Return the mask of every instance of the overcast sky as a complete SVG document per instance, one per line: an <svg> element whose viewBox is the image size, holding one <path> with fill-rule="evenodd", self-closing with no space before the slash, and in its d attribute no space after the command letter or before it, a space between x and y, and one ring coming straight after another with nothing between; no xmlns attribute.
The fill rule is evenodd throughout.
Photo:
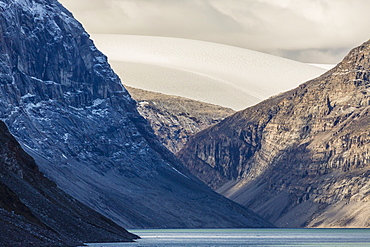
<svg viewBox="0 0 370 247"><path fill-rule="evenodd" d="M90 33L108 33L165 36L195 39L222 43L260 51L286 57L303 62L328 63L338 63L350 49L370 39L370 0L364 0L60 0L76 17Z"/></svg>

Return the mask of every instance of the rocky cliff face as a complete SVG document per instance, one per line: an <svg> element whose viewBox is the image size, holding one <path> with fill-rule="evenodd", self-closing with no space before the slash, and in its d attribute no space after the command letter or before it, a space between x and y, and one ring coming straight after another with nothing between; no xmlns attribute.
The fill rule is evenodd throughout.
<svg viewBox="0 0 370 247"><path fill-rule="evenodd" d="M105 56L99 52L82 27L56 0L0 0L0 115L22 146L35 160L42 171L68 193L123 226L134 228L147 227L262 227L271 225L249 211L214 193L189 173L170 151L161 145L148 124L137 112L135 103L121 84L119 79L110 67Z"/></svg>
<svg viewBox="0 0 370 247"><path fill-rule="evenodd" d="M176 154L181 149L191 136L209 127L218 123L225 118L236 112L232 109L205 103L181 97L172 96L133 88L126 87L133 99L137 101L137 108L140 114L149 122L155 133L163 144L171 151Z"/></svg>
<svg viewBox="0 0 370 247"><path fill-rule="evenodd" d="M47 179L38 169L33 159L26 153L23 150L14 138L8 131L4 123L0 121L0 227L0 246L75 246L87 242L130 241L136 237L103 216L95 212L57 188L56 184Z"/></svg>
<svg viewBox="0 0 370 247"><path fill-rule="evenodd" d="M247 206L279 226L288 227L369 227L370 218L368 213L370 156L369 122L370 86L369 80L370 68L370 40L350 52L348 56L333 69L318 78L303 84L295 89L267 100L255 106L235 114L219 124L196 135L180 153L181 158L196 175L208 184L230 198Z"/></svg>

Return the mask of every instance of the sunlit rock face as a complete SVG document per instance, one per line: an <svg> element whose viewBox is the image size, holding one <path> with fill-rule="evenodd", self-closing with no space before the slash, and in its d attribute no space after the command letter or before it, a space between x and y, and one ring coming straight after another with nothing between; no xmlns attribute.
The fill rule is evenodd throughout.
<svg viewBox="0 0 370 247"><path fill-rule="evenodd" d="M67 10L54 0L0 0L0 115L16 138L27 152L32 155L40 169L61 188L71 195L122 225L130 228L147 227L263 227L272 225L249 211L216 194L189 173L170 151L160 144L149 125L137 112L135 102L125 90L116 74L112 71L105 56L99 52L82 27Z"/></svg>
<svg viewBox="0 0 370 247"><path fill-rule="evenodd" d="M180 153L180 157L193 173L209 185L230 198L252 209L281 227L369 227L369 207L370 181L369 177L370 151L369 113L370 95L369 83L370 67L370 40L353 50L334 68L318 78L303 84L293 90L279 95L233 115L219 124L196 135Z"/></svg>

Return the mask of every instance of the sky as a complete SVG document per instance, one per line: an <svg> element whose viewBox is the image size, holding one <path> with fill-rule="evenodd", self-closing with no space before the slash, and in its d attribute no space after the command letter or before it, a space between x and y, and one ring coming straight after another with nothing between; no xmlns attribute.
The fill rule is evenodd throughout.
<svg viewBox="0 0 370 247"><path fill-rule="evenodd" d="M60 0L84 26L89 33L108 34L127 34L175 37L208 41L241 47L284 57L303 62L314 63L338 63L348 52L352 48L370 39L370 0L365 0Z"/></svg>

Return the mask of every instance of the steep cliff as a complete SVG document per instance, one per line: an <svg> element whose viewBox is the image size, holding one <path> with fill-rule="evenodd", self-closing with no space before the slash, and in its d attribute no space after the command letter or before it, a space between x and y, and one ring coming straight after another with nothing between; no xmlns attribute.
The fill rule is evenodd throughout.
<svg viewBox="0 0 370 247"><path fill-rule="evenodd" d="M40 169L61 188L74 197L123 226L132 228L145 227L262 227L271 225L246 209L215 193L188 172L177 158L159 142L149 125L137 112L135 103L124 88L116 74L111 70L106 58L94 45L89 36L71 14L55 0L0 0L0 118L6 122L11 132L26 150L35 160Z"/></svg>
<svg viewBox="0 0 370 247"><path fill-rule="evenodd" d="M163 144L171 151L176 154L181 149L191 136L211 126L216 124L228 116L232 115L235 111L231 109L185 98L167 95L134 88L126 87L133 99L137 101L137 108L140 114L149 122L155 133Z"/></svg>
<svg viewBox="0 0 370 247"><path fill-rule="evenodd" d="M288 227L369 227L370 217L368 213L370 186L370 140L369 119L370 103L370 40L350 52L335 68L315 79L301 85L297 88L269 99L257 105L235 114L219 124L196 135L180 153L181 158L194 174L226 196L252 209L279 226Z"/></svg>
<svg viewBox="0 0 370 247"><path fill-rule="evenodd" d="M82 244L84 242L96 242L129 241L137 237L131 234L108 219L92 210L57 188L56 184L47 179L38 169L33 159L26 153L23 150L14 138L8 131L4 123L0 121L0 227L0 246L74 246Z"/></svg>

